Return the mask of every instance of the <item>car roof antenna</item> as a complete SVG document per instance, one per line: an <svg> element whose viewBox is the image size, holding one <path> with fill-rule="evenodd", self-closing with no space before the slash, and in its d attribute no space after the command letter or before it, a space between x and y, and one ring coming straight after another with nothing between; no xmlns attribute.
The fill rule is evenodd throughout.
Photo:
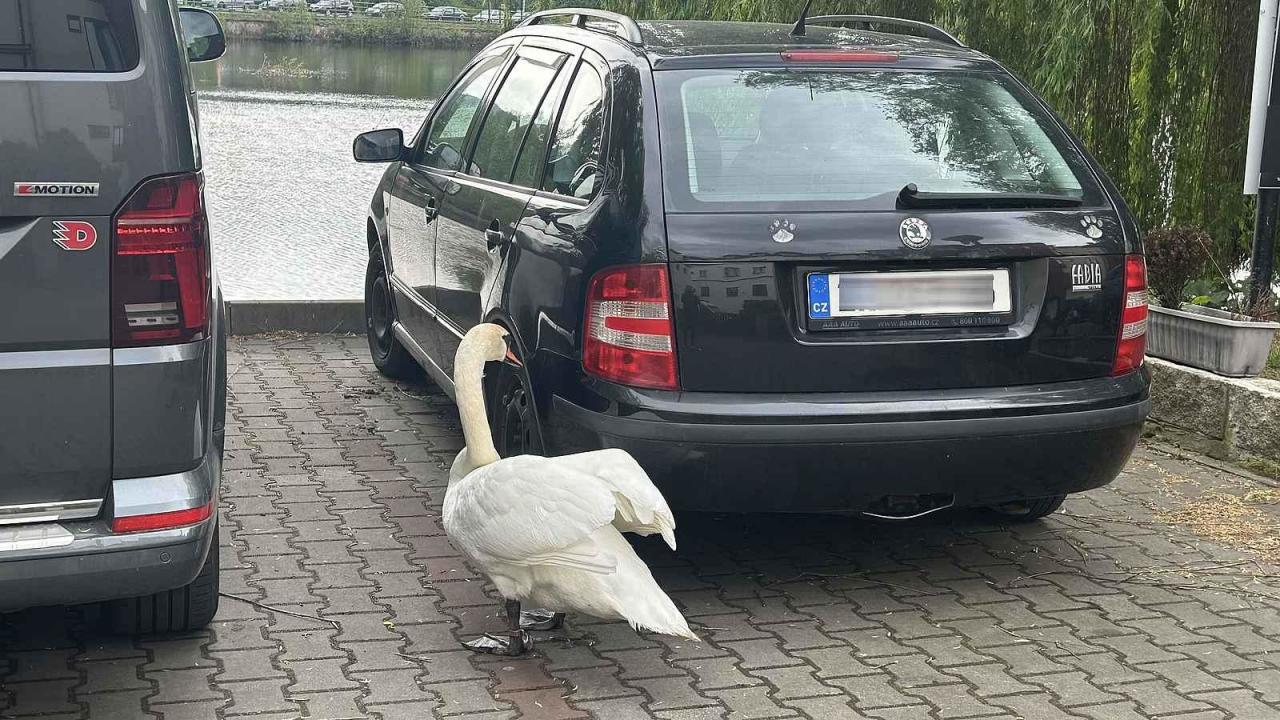
<svg viewBox="0 0 1280 720"><path fill-rule="evenodd" d="M793 38L798 38L805 37L807 32L807 20L814 0L807 0L796 23L790 33Z"/></svg>

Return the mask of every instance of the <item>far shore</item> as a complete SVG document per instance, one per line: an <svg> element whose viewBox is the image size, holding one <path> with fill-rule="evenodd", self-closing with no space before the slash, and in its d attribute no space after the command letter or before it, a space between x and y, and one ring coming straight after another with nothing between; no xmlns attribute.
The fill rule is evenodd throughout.
<svg viewBox="0 0 1280 720"><path fill-rule="evenodd" d="M500 34L503 28L499 26L489 27L467 23L430 22L423 20L407 21L401 18L327 17L323 18L290 12L260 12L254 13L236 13L222 14L222 21L229 40L245 39L286 42L315 42L358 45L403 45L447 49L480 49Z"/></svg>

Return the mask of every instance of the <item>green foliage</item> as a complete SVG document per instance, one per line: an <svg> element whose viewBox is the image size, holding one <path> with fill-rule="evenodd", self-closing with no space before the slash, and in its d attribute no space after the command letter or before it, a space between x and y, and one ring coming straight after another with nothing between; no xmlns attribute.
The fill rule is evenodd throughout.
<svg viewBox="0 0 1280 720"><path fill-rule="evenodd" d="M966 43L1004 63L1041 93L1103 163L1145 228L1188 224L1204 228L1214 240L1214 260L1224 267L1235 267L1246 256L1252 234L1253 201L1241 193L1257 15L1257 0L832 0L815 3L814 14L853 13L888 15L934 22L958 35ZM605 7L641 18L794 21L802 0L574 0L570 3L539 0L536 9L573 4Z"/></svg>

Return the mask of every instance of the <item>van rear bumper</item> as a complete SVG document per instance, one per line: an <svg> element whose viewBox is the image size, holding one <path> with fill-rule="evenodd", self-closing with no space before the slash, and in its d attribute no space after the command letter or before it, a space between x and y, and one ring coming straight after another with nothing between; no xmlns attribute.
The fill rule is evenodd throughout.
<svg viewBox="0 0 1280 720"><path fill-rule="evenodd" d="M629 451L647 469L674 507L718 511L856 512L873 506L888 496L949 495L960 508L1085 491L1109 483L1118 475L1135 447L1150 409L1149 377L1144 370L1127 376L1031 387L984 390L799 396L651 393L588 381L589 394L575 399L553 396L546 433L551 449L557 453L616 447Z"/></svg>
<svg viewBox="0 0 1280 720"><path fill-rule="evenodd" d="M216 515L196 525L160 531L116 534L110 530L109 508L99 518L71 522L0 526L0 613L47 605L71 605L148 595L181 587L193 582L205 563L211 543L215 541ZM213 450L196 469L171 475L115 481L112 498L117 509L128 499L132 513L164 512L216 502L221 460ZM56 545L58 536L65 539L68 533L73 540ZM55 539L42 542L40 533Z"/></svg>

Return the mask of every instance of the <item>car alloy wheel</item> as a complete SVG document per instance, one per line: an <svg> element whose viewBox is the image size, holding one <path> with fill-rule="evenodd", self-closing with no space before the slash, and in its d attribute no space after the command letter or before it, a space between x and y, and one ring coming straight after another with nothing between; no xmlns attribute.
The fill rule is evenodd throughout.
<svg viewBox="0 0 1280 720"><path fill-rule="evenodd" d="M393 339L391 297L385 274L383 274L372 283L369 301L366 305L366 320L370 336L380 356L386 357L390 352Z"/></svg>
<svg viewBox="0 0 1280 720"><path fill-rule="evenodd" d="M537 427L536 412L532 396L517 371L504 367L499 383L497 410L494 420L497 449L502 457L513 457L523 455L540 455L543 451Z"/></svg>

